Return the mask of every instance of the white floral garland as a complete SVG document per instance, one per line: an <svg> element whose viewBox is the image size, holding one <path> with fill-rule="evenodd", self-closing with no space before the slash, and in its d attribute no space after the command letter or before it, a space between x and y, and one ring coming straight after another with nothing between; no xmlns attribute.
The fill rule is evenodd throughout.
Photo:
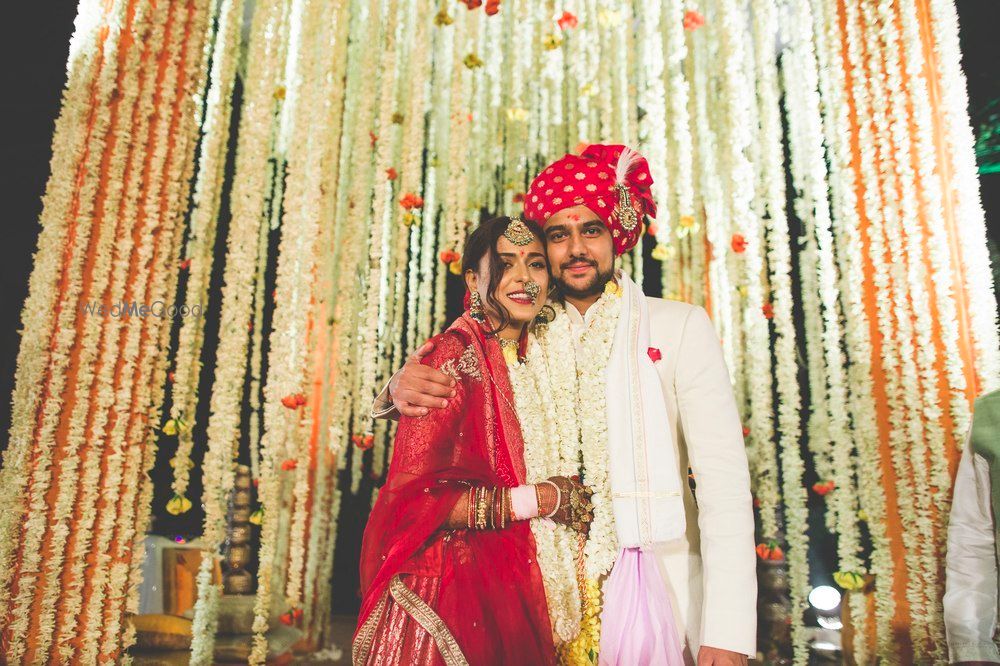
<svg viewBox="0 0 1000 666"><path fill-rule="evenodd" d="M258 235L272 151L272 132L278 82L284 63L284 37L287 26L288 2L260 7L254 14L250 38L246 93L241 117L233 196L233 212L226 263L217 369L211 397L212 414L208 426L208 448L202 466L203 478L216 480L214 484L206 484L203 500L206 515L202 538L206 546L197 578L198 593L192 630L191 664L211 664L214 659L214 639L220 590L212 581L212 572L225 529L225 499L233 485L235 470L232 447L238 436L248 338L247 326L251 316L249 295L252 291L257 257ZM274 490L270 481L273 468L266 453L258 489L263 503L274 505ZM259 558L261 572L270 569L270 559L266 548L262 548ZM266 416L278 418L269 400Z"/></svg>
<svg viewBox="0 0 1000 666"><path fill-rule="evenodd" d="M953 3L942 0L931 0L929 4L933 28L935 64L940 83L942 118L949 148L951 181L949 185L954 189L954 219L961 250L965 293L969 302L968 311L971 321L970 329L973 341L976 372L984 393L1000 387L1000 333L998 329L998 314L986 242L985 216L980 199L974 146L975 140L965 110L969 108L966 81L960 65L961 59L958 35L957 11Z"/></svg>
<svg viewBox="0 0 1000 666"><path fill-rule="evenodd" d="M796 664L808 661L808 637L803 618L808 603L809 583L808 548L808 512L806 492L803 486L804 464L799 450L801 431L799 423L801 403L798 375L796 336L793 314L790 241L785 210L786 198L777 71L773 49L768 48L773 42L773 27L777 22L778 10L774 0L763 0L754 5L753 24L755 67L760 127L759 145L761 204L767 215L767 253L773 304L773 318L776 334L774 346L776 383L778 395L778 425L784 513L792 623L791 629L793 653Z"/></svg>
<svg viewBox="0 0 1000 666"><path fill-rule="evenodd" d="M510 368L510 376L525 442L525 464L530 474L529 483L536 483L554 475L572 475L580 470L578 461L582 460L583 481L593 489L594 517L584 549L586 579L598 580L609 571L617 556L618 548L612 506L608 465L607 410L593 408L593 396L603 396L605 391L607 362L621 307L620 292L609 291L596 302L588 313L589 325L581 336L577 351L565 306L555 303L556 317L545 331L532 340L526 364ZM533 525L554 631L561 641L570 641L580 629L580 591L577 586L575 556L577 548L576 536L566 528L549 525L550 521L538 521ZM590 359L587 363L578 363L577 355Z"/></svg>
<svg viewBox="0 0 1000 666"><path fill-rule="evenodd" d="M850 364L848 368L852 425L858 449L859 469L878 469L881 464L872 382L871 347L863 293L863 274L860 229L853 222L857 215L856 183L851 165L850 124L840 26L836 8L819 0L812 0L821 96L829 102L823 106L826 138L834 167L830 172L831 190L840 264L842 301L845 312L845 333ZM876 589L892 591L893 563L885 524L886 502L881 480L873 474L858 474L861 509L865 511L872 544L870 570L876 579ZM875 632L877 655L890 661L896 659L891 623L895 612L894 596L890 593L875 594ZM861 640L855 640L856 655Z"/></svg>
<svg viewBox="0 0 1000 666"><path fill-rule="evenodd" d="M897 11L902 27L905 68L911 93L912 114L916 130L914 147L917 175L921 185L920 190L928 237L928 250L941 339L945 350L943 357L949 389L949 409L952 420L951 440L957 447L963 440L969 424L970 407L966 394L967 385L959 345L959 329L955 301L952 295L954 277L947 231L944 221L941 179L935 172L937 168L929 96L924 70L925 59L917 18L913 12Z"/></svg>
<svg viewBox="0 0 1000 666"><path fill-rule="evenodd" d="M875 271L875 282L880 294L888 293L890 278L884 261L885 249L880 213L883 209L878 177L875 171L874 156L875 139L869 122L859 122L860 146L869 146L872 154L862 155L861 166L865 210L870 219L871 258ZM868 92L865 82L863 55L857 7L846 2L847 52L852 71L853 93L859 119L871 118L874 93ZM890 441L901 442L905 431L905 416L901 407L897 374L898 360L890 343L883 346L882 364L890 413ZM892 447L892 462L896 480L896 491L901 522L905 534L916 534L917 517L915 504L908 479L905 447L897 445ZM911 607L911 614L916 614L913 636L919 639L922 630L927 630L922 620L922 597L919 580L912 573L922 571L918 548L905 548L904 553L907 570L912 574L907 577L906 595ZM877 300L877 323L884 340L893 340L891 302L881 295Z"/></svg>

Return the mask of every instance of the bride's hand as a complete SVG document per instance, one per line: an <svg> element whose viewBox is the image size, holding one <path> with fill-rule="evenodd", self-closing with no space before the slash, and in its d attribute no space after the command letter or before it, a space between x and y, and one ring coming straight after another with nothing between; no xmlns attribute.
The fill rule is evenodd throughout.
<svg viewBox="0 0 1000 666"><path fill-rule="evenodd" d="M559 507L551 517L555 522L566 525L579 532L586 535L593 516L593 507L591 503L592 490L574 478L562 476L557 476L547 479L559 488L558 494L550 483L538 483L540 501L539 512L540 516L549 516L556 507L556 501L559 500Z"/></svg>

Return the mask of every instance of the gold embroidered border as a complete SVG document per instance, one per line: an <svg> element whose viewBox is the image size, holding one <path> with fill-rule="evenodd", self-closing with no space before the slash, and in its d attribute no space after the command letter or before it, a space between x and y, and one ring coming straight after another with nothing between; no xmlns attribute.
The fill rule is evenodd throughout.
<svg viewBox="0 0 1000 666"><path fill-rule="evenodd" d="M374 639L374 633L387 601L389 593L387 589L382 595L377 605L370 613L364 624L358 633L352 645L352 662L354 666L361 666L366 663L370 654Z"/></svg>
<svg viewBox="0 0 1000 666"><path fill-rule="evenodd" d="M396 575L391 580L389 588L393 598L433 639L444 661L447 666L468 666L468 662L450 631L441 618L421 598L402 582L400 576Z"/></svg>

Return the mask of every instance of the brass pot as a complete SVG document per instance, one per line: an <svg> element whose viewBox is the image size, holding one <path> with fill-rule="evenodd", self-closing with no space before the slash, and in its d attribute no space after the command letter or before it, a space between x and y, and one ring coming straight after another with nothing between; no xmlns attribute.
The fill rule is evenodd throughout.
<svg viewBox="0 0 1000 666"><path fill-rule="evenodd" d="M251 549L249 544L243 544L235 545L230 545L226 558L226 561L230 568L235 569L242 569L248 565L251 557Z"/></svg>
<svg viewBox="0 0 1000 666"><path fill-rule="evenodd" d="M246 595L253 593L254 580L252 575L249 571L243 570L236 570L225 575L224 580L224 590L226 594Z"/></svg>
<svg viewBox="0 0 1000 666"><path fill-rule="evenodd" d="M251 533L249 524L243 523L245 524L234 524L231 529L230 538L230 543L234 545L239 545L248 543L250 541Z"/></svg>
<svg viewBox="0 0 1000 666"><path fill-rule="evenodd" d="M251 493L249 489L237 489L233 491L232 502L234 507L240 507L249 506L251 502Z"/></svg>

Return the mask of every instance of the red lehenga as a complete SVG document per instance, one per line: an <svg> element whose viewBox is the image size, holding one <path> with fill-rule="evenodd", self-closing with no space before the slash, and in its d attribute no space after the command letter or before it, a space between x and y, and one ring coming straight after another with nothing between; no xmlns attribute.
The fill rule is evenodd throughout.
<svg viewBox="0 0 1000 666"><path fill-rule="evenodd" d="M513 487L524 483L523 443L503 354L496 339L485 336L479 324L466 313L435 339L434 351L422 361L455 377L457 394L446 407L420 419L401 417L389 471L365 529L361 557L361 588L363 599L353 643L353 663L357 665L554 664L555 652L542 580L535 556L535 543L527 520L497 530L439 529L469 485Z"/></svg>

